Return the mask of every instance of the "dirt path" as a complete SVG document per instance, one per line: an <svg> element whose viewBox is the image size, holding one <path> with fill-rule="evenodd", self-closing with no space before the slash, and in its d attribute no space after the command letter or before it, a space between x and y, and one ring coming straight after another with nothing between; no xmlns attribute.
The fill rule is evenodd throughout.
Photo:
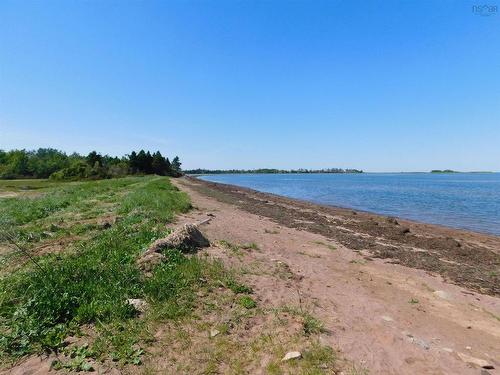
<svg viewBox="0 0 500 375"><path fill-rule="evenodd" d="M344 230L342 237L334 238L298 228L294 225L284 226L281 221L250 213L224 197L224 192L207 192L208 184L185 178L174 181L178 187L189 194L196 209L179 221L193 221L206 217L207 213L215 215L209 224L202 228L211 241L225 240L234 243L256 243L259 250L246 251L236 256L221 254L220 248L213 248L212 255L220 257L234 267L240 267L261 301L271 305L297 304L306 306L323 321L329 332L321 337L324 342L340 350L350 360L374 374L500 374L500 299L444 282L442 278L426 271L388 263L384 260L367 258L363 248L365 235L353 232L350 241L360 241L358 252L348 248L349 240ZM314 206L310 204L304 212L304 225L313 225L307 217ZM486 247L495 245L495 239L491 239L479 245ZM479 368L486 363L496 368L486 370ZM411 231L422 231L425 225L415 229L410 223ZM487 290L494 295L499 285ZM480 359L485 363L471 364ZM292 207L295 202L287 200Z"/></svg>

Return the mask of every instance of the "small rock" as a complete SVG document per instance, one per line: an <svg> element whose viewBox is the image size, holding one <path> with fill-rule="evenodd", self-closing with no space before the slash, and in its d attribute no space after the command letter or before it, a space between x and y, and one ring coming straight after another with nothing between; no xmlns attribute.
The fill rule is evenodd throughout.
<svg viewBox="0 0 500 375"><path fill-rule="evenodd" d="M220 334L220 331L216 329L215 330L214 328L210 330L210 337L214 337Z"/></svg>
<svg viewBox="0 0 500 375"><path fill-rule="evenodd" d="M430 345L425 340L419 339L415 339L414 342L421 347L426 350L428 350L430 349Z"/></svg>
<svg viewBox="0 0 500 375"><path fill-rule="evenodd" d="M380 317L385 321L390 322L394 321L393 320L393 318L389 316L384 315Z"/></svg>
<svg viewBox="0 0 500 375"><path fill-rule="evenodd" d="M296 351L292 351L292 352L285 353L287 354L283 357L282 362L287 361L293 359L298 359L302 357L302 354L300 352Z"/></svg>
<svg viewBox="0 0 500 375"><path fill-rule="evenodd" d="M406 227L404 227L400 229L399 232L402 235L409 233L410 233L410 229Z"/></svg>
<svg viewBox="0 0 500 375"><path fill-rule="evenodd" d="M145 300L139 299L127 299L127 303L132 306L133 306L135 310L142 313L145 312L148 306L148 304Z"/></svg>
<svg viewBox="0 0 500 375"><path fill-rule="evenodd" d="M453 349L447 347L443 347L442 350L448 352L448 353L452 353L453 351Z"/></svg>
<svg viewBox="0 0 500 375"><path fill-rule="evenodd" d="M450 299L450 298L449 294L444 291L440 290L436 290L438 291L434 291L433 294L438 297L446 300Z"/></svg>
<svg viewBox="0 0 500 375"><path fill-rule="evenodd" d="M472 347L470 346L466 346L465 349L468 350L472 350Z"/></svg>
<svg viewBox="0 0 500 375"><path fill-rule="evenodd" d="M473 357L463 353L457 352L458 357L463 361L470 364L478 366L485 369L495 369L493 368L495 367L485 360L478 358Z"/></svg>

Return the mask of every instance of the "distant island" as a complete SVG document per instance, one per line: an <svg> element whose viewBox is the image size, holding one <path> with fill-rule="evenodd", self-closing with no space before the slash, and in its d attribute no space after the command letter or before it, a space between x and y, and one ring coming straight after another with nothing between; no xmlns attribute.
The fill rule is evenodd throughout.
<svg viewBox="0 0 500 375"><path fill-rule="evenodd" d="M451 169L447 169L443 170L431 170L430 173L495 173L491 171L469 171L469 172L450 170Z"/></svg>
<svg viewBox="0 0 500 375"><path fill-rule="evenodd" d="M448 169L444 169L446 170L431 170L430 174L431 173L460 173L460 172Z"/></svg>
<svg viewBox="0 0 500 375"><path fill-rule="evenodd" d="M296 169L288 170L267 168L255 169L247 169L249 170L238 169L222 170L218 169L214 170L206 169L199 169L184 170L183 172L186 174L197 174L195 175L204 174L250 174L254 173L267 174L288 174L311 173L363 173L363 170L353 169L332 168L322 169Z"/></svg>

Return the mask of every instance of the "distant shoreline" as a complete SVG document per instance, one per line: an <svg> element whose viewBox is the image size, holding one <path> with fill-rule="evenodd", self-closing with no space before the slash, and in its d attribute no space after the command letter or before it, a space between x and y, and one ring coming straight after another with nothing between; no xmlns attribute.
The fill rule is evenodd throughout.
<svg viewBox="0 0 500 375"><path fill-rule="evenodd" d="M183 173L188 176L218 175L219 174L285 174L491 174L500 173L500 171L460 171L444 172L422 171L417 171L411 172L407 171L391 172L372 172L368 171L354 172L259 172L255 171L245 172L232 172L228 171L214 172L213 171L207 172L194 173L193 174L194 170L188 170Z"/></svg>

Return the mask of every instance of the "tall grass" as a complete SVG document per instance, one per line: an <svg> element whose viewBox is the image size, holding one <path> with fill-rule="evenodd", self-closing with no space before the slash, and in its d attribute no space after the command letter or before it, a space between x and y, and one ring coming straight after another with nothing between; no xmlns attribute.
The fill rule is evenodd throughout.
<svg viewBox="0 0 500 375"><path fill-rule="evenodd" d="M143 179L125 179L101 184L97 182L86 183L57 190L29 202L24 199L3 203L3 207L16 214L9 224L13 228L29 221L46 217L56 210L65 208L86 197L91 197L104 191L127 186L130 191L123 199L119 208L120 220L108 230L100 231L93 238L78 243L73 251L58 255L44 255L37 260L41 267L28 267L2 277L0 281L0 356L17 357L34 352L58 350L67 336L73 333L83 324L104 325L126 321L134 317L135 310L125 301L129 298L144 298L151 301L153 305L169 300L175 302L166 317L173 317L188 311L193 299L189 292L199 280L203 266L197 258L187 259L179 253L169 257L170 262L158 268L151 279L145 280L134 263L140 252L158 237L167 234L163 224L172 219L175 213L188 210L190 206L188 197L171 185L167 178Z"/></svg>

